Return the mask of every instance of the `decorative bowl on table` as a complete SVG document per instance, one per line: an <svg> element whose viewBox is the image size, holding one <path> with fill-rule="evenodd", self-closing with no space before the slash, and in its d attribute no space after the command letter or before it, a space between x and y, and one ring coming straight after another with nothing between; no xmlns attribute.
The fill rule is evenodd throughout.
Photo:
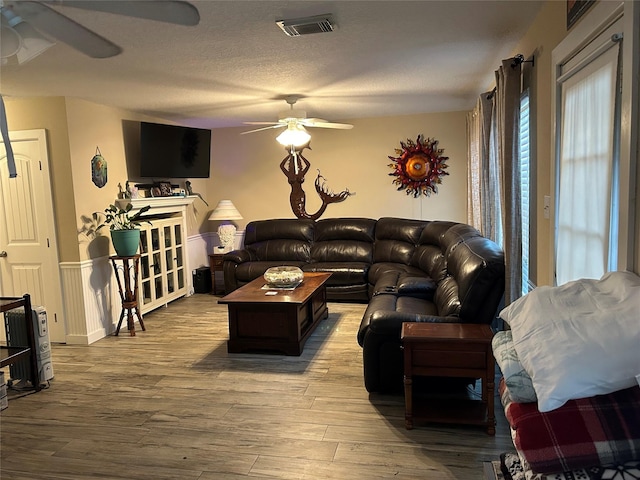
<svg viewBox="0 0 640 480"><path fill-rule="evenodd" d="M303 280L304 273L300 268L293 266L279 266L267 269L263 276L268 286L275 288L296 288Z"/></svg>

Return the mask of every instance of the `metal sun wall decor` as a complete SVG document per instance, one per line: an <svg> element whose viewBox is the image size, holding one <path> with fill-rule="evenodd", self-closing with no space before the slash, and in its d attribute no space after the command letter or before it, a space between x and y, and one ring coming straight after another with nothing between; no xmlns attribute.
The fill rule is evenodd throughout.
<svg viewBox="0 0 640 480"><path fill-rule="evenodd" d="M310 163L302 154L303 148L310 148L308 143L300 147L287 147L288 154L280 164L280 168L287 177L288 181L291 186L290 203L293 213L300 219L308 219L317 220L325 211L329 204L342 202L350 196L356 194L351 192L347 189L337 194L327 189L325 180L318 169L318 175L315 181L315 188L322 201L322 205L316 213L310 214L306 212L306 194L302 187L306 173L310 167Z"/></svg>
<svg viewBox="0 0 640 480"><path fill-rule="evenodd" d="M442 183L442 176L450 174L444 170L448 167L445 162L449 157L442 156L443 149L437 148L438 141L430 138L425 139L421 133L415 142L409 138L406 142L400 142L401 148L395 150L397 157L388 156L394 163L387 165L395 171L388 175L396 177L392 183L398 185L397 191L406 190L406 195L413 195L415 199L422 194L429 196L432 192L437 194L437 185Z"/></svg>

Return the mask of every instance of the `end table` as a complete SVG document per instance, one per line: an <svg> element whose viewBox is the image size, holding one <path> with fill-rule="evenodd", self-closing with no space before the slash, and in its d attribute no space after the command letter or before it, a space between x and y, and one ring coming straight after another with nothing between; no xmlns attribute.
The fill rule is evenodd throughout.
<svg viewBox="0 0 640 480"><path fill-rule="evenodd" d="M212 294L217 294L218 290L216 283L216 272L223 272L223 262L224 253L214 253L209 255L209 260L211 276L212 284ZM223 283L221 291L223 295L225 293L224 284Z"/></svg>
<svg viewBox="0 0 640 480"><path fill-rule="evenodd" d="M116 277L122 304L122 309L117 327L115 333L117 337L125 314L127 315L127 327L131 336L135 336L135 327L133 315L136 315L143 331L147 330L146 329L139 311L138 302L138 274L140 254L132 256L110 256Z"/></svg>
<svg viewBox="0 0 640 480"><path fill-rule="evenodd" d="M414 420L424 420L436 422L486 425L488 435L495 435L494 395L495 373L491 342L493 333L489 325L482 324L442 323L423 323L411 322L402 325L401 337L404 349L405 427L412 430ZM482 401L463 399L428 400L415 406L413 399L413 376L422 376L478 378L482 381Z"/></svg>

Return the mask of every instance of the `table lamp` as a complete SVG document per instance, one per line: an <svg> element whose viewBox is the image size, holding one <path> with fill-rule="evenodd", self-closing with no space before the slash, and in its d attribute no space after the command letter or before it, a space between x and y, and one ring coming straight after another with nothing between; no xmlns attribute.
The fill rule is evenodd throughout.
<svg viewBox="0 0 640 480"><path fill-rule="evenodd" d="M229 221L234 220L238 220L243 218L242 216L230 200L221 200L209 216L208 220L217 220L222 221L217 230L222 250L220 253L226 253L234 249L234 244L236 229L235 225Z"/></svg>

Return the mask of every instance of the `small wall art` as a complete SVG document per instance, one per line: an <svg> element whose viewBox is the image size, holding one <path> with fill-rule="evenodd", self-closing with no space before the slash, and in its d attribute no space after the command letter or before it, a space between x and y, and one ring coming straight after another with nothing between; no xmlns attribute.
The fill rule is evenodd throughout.
<svg viewBox="0 0 640 480"><path fill-rule="evenodd" d="M388 156L394 163L387 165L394 170L388 175L396 177L392 183L398 186L397 191L405 190L407 195L412 195L416 198L423 194L429 197L432 192L437 194L437 185L442 183L442 177L450 174L444 170L448 167L445 162L449 158L442 155L444 149L439 149L437 140L429 138L425 140L422 134L419 134L415 142L408 138L406 142L400 142L401 148L395 150L397 157Z"/></svg>
<svg viewBox="0 0 640 480"><path fill-rule="evenodd" d="M101 154L99 147L96 147L96 153L92 159L91 163L92 181L99 189L105 186L107 182L107 162Z"/></svg>

